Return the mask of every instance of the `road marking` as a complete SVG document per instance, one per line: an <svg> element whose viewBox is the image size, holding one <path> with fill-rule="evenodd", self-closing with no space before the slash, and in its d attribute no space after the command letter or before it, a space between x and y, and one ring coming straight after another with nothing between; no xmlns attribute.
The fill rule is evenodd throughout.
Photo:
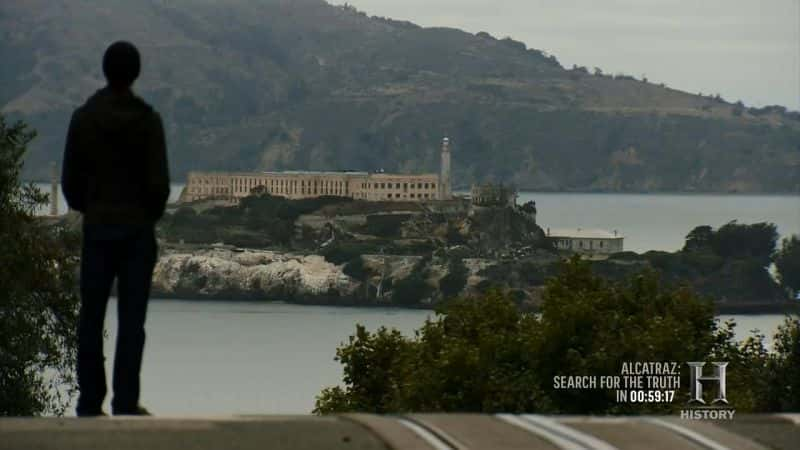
<svg viewBox="0 0 800 450"><path fill-rule="evenodd" d="M699 445L703 446L709 450L731 450L730 448L716 442L711 439L706 437L699 433L688 428L670 422L663 419L653 418L641 418L643 422L648 423L668 429Z"/></svg>
<svg viewBox="0 0 800 450"><path fill-rule="evenodd" d="M436 450L455 450L457 449L438 436L424 427L408 419L400 417L402 418L396 418L399 423L408 428L434 448Z"/></svg>
<svg viewBox="0 0 800 450"><path fill-rule="evenodd" d="M517 416L509 414L499 414L495 417L524 429L549 441L563 450L617 450L615 447L595 437L559 423L554 420L541 416L529 415Z"/></svg>
<svg viewBox="0 0 800 450"><path fill-rule="evenodd" d="M423 419L424 418L404 416L404 419L416 424L429 431L439 438L441 440L446 442L450 446L457 450L467 450L470 448L461 442L450 434L446 432L439 427Z"/></svg>
<svg viewBox="0 0 800 450"><path fill-rule="evenodd" d="M598 438L558 422L555 420L547 417L535 415L523 415L524 419L535 423L552 431L566 436L567 438L580 443L589 449L596 450L618 450L614 446Z"/></svg>
<svg viewBox="0 0 800 450"><path fill-rule="evenodd" d="M782 413L774 415L778 417L786 419L791 421L796 425L800 425L800 414L792 413Z"/></svg>

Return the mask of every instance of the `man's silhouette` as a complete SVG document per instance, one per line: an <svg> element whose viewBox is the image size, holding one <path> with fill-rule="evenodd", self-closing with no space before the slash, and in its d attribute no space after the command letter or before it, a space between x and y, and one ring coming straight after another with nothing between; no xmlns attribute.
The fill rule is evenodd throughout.
<svg viewBox="0 0 800 450"><path fill-rule="evenodd" d="M153 269L158 255L154 231L155 223L163 214L169 193L169 180L164 133L160 116L153 108L132 93L131 86L140 73L140 58L137 49L128 42L116 42L107 49L103 58L103 69L108 85L94 94L73 113L66 141L62 179L63 191L70 207L83 213L83 242L80 279L81 301L77 371L80 394L76 410L79 416L103 415L101 407L107 392L103 350L104 317L113 281L117 278L118 314L118 333L114 365L112 411L116 415L142 415L148 412L139 405L140 373L145 336L144 325Z"/></svg>

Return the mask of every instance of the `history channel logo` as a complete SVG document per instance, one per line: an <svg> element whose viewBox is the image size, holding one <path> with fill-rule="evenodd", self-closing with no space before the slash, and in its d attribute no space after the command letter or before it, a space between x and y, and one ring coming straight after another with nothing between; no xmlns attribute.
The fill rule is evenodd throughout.
<svg viewBox="0 0 800 450"><path fill-rule="evenodd" d="M672 361L650 362L631 361L623 362L618 375L557 375L553 377L553 388L557 390L603 390L612 391L616 402L622 404L674 404L680 397L684 364ZM688 405L679 410L681 419L694 420L732 420L735 414L727 399L727 390L726 379L728 362L687 362L689 369L689 396Z"/></svg>
<svg viewBox="0 0 800 450"><path fill-rule="evenodd" d="M695 420L732 420L736 410L730 407L726 394L726 378L728 362L711 362L713 369L713 374L705 375L704 368L707 362L687 362L690 369L690 398L688 402L691 407L680 411L680 419ZM716 395L708 405L703 396L705 384L716 386Z"/></svg>

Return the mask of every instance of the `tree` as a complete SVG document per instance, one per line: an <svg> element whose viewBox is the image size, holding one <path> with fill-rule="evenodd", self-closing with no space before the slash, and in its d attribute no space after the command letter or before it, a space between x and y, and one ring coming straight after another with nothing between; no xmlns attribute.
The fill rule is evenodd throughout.
<svg viewBox="0 0 800 450"><path fill-rule="evenodd" d="M777 253L774 260L780 279L781 285L791 290L793 294L800 290L800 239L796 234L788 238L783 240L781 249Z"/></svg>
<svg viewBox="0 0 800 450"><path fill-rule="evenodd" d="M685 288L670 288L661 283L655 273L647 271L618 282L609 282L595 275L590 271L588 263L575 259L563 265L560 275L548 281L543 297L540 327L540 343L535 354L540 360L539 368L542 390L558 375L619 375L623 361L685 361L702 360L714 348L716 329L712 304ZM614 402L613 392L601 390L549 390L555 412L582 414L662 412L670 405L635 405Z"/></svg>
<svg viewBox="0 0 800 450"><path fill-rule="evenodd" d="M734 105L732 109L732 114L735 116L741 116L745 110L744 104L740 101L737 101Z"/></svg>
<svg viewBox="0 0 800 450"><path fill-rule="evenodd" d="M711 226L706 225L702 225L694 228L686 237L683 251L693 251L710 250L711 242L714 232Z"/></svg>
<svg viewBox="0 0 800 450"><path fill-rule="evenodd" d="M769 265L776 248L778 237L776 225L771 223L741 224L732 221L719 228L712 237L711 244L714 253L725 258L753 259L763 266Z"/></svg>
<svg viewBox="0 0 800 450"><path fill-rule="evenodd" d="M392 302L397 305L410 306L420 304L422 300L429 296L433 290L427 281L429 270L428 264L430 261L430 257L424 257L416 263L407 277L400 280L394 281L392 289Z"/></svg>
<svg viewBox="0 0 800 450"><path fill-rule="evenodd" d="M704 361L713 356L724 356L731 361L729 399L743 411L754 411L766 404L769 356L758 338L739 345L733 338L733 324L717 325L711 303L685 288L668 288L651 272L645 272L620 282L609 282L593 274L588 263L575 258L564 264L559 275L547 281L540 316L519 311L509 293L494 290L481 297L456 299L446 303L411 339L394 330L379 329L374 335L357 326L356 335L337 350L337 358L344 366L344 386L324 389L317 399L315 413L347 412L521 412L591 414L624 413L663 413L682 407L686 397L679 397L671 404L637 404L617 403L611 390L561 390L552 388L555 375L619 375L623 361ZM688 371L682 370L681 387L688 384ZM786 368L784 377L796 373Z"/></svg>
<svg viewBox="0 0 800 450"><path fill-rule="evenodd" d="M74 371L77 342L76 334L79 301L76 290L77 257L78 237L66 227L48 227L34 217L35 209L47 201L47 196L38 191L32 184L23 185L19 178L23 154L35 134L21 122L9 126L0 114L0 240L3 244L2 264L0 268L0 415L34 415L50 413L61 414L65 409L75 388Z"/></svg>
<svg viewBox="0 0 800 450"><path fill-rule="evenodd" d="M325 388L317 399L315 413L330 413L352 411L383 413L413 411L419 412L434 411L528 411L545 402L536 390L531 364L534 348L530 343L532 335L525 331L534 329L535 316L520 313L511 301L502 292L494 291L481 298L453 301L432 320L428 320L417 333L418 339L408 339L396 330L379 329L374 335L358 325L355 336L337 350L337 358L344 366L344 387Z"/></svg>
<svg viewBox="0 0 800 450"><path fill-rule="evenodd" d="M439 281L439 288L444 298L454 297L460 294L466 285L469 272L462 259L460 258L453 258L449 261L447 274Z"/></svg>
<svg viewBox="0 0 800 450"><path fill-rule="evenodd" d="M769 372L771 377L767 378L767 388L771 390L768 399L773 403L767 404L768 410L779 411L800 411L800 318L796 317L787 317L783 324L779 328L774 338L775 353L770 360Z"/></svg>

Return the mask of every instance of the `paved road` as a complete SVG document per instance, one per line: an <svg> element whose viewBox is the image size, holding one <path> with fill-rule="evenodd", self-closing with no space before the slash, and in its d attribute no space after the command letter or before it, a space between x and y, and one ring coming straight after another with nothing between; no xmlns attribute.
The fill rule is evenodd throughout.
<svg viewBox="0 0 800 450"><path fill-rule="evenodd" d="M513 415L419 414L401 416L386 416L356 414L330 417L298 416L243 416L195 419L175 418L104 418L94 419L60 418L0 418L0 450L76 449L101 450L160 450L291 449L360 450L409 449L432 450L502 449L583 450L678 450L682 449L705 450L800 450L800 415L776 415L738 416L732 421L692 421L671 417L600 417Z"/></svg>

